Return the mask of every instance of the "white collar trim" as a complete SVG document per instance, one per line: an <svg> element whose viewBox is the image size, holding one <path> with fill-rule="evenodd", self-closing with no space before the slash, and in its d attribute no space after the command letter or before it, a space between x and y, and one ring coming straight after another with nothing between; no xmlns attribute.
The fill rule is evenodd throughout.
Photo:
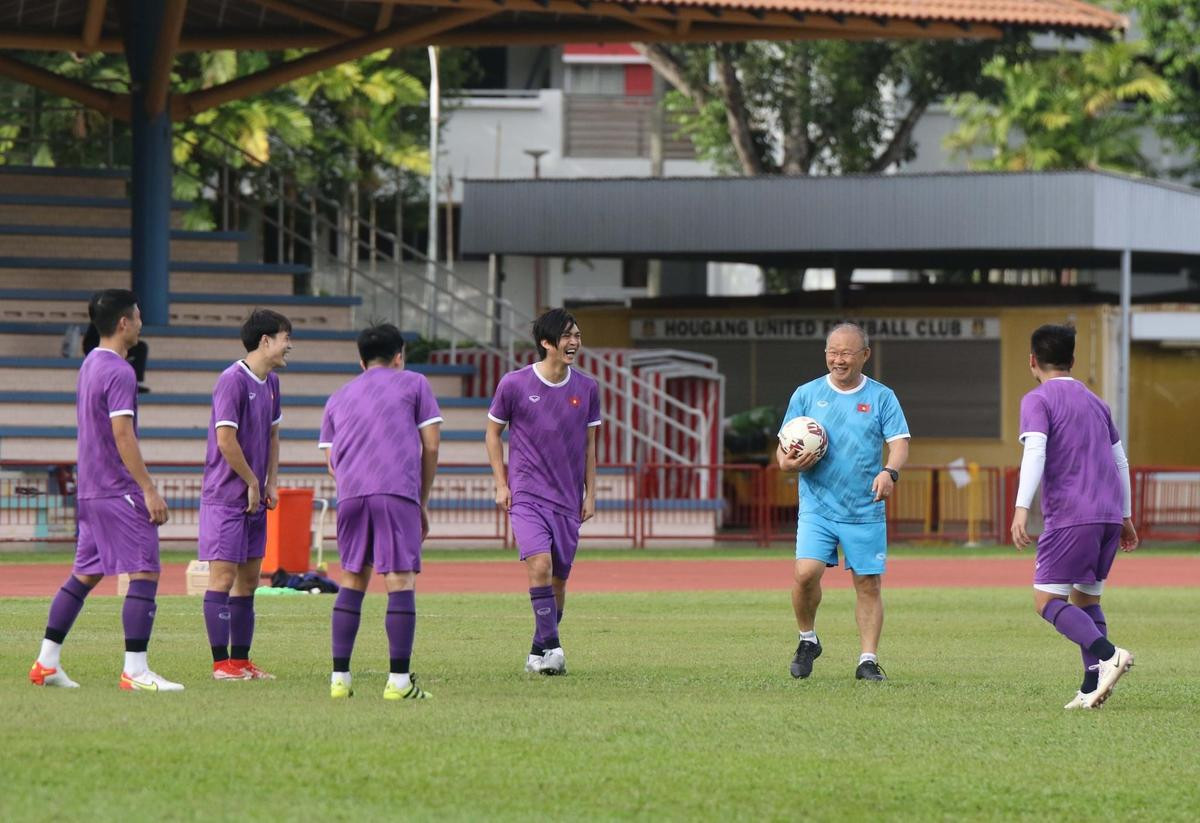
<svg viewBox="0 0 1200 823"><path fill-rule="evenodd" d="M572 368L568 365L566 375L562 381L557 383L552 383L543 376L538 369L538 364L536 363L531 365L534 373L543 384L549 387L556 388L564 386L568 383L571 377Z"/></svg>
<svg viewBox="0 0 1200 823"><path fill-rule="evenodd" d="M839 394L845 395L849 395L857 393L865 388L868 383L868 379L866 375L862 375L862 379L859 385L852 389L846 390L838 388L833 382L831 375L827 374L825 379L829 388Z"/></svg>
<svg viewBox="0 0 1200 823"><path fill-rule="evenodd" d="M238 360L237 363L245 372L251 378L261 385L265 385L267 381L266 379L259 379L255 373L251 370L244 360Z"/></svg>
<svg viewBox="0 0 1200 823"><path fill-rule="evenodd" d="M1059 380L1069 381L1074 382L1075 378L1071 376L1063 376L1059 377L1050 378L1050 381Z"/></svg>

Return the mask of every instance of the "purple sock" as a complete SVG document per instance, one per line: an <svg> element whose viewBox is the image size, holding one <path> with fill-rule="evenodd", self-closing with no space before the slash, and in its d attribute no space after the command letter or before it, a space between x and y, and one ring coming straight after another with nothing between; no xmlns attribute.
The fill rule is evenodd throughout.
<svg viewBox="0 0 1200 823"><path fill-rule="evenodd" d="M71 574L53 599L50 608L44 638L56 643L62 644L81 610L91 589Z"/></svg>
<svg viewBox="0 0 1200 823"><path fill-rule="evenodd" d="M535 626L535 632L532 643L530 655L539 656L543 654L545 649ZM561 624L563 615L563 609L556 609L556 627Z"/></svg>
<svg viewBox="0 0 1200 823"><path fill-rule="evenodd" d="M254 599L253 594L248 596L230 596L228 602L230 618L229 622L230 630L231 658L237 660L249 660L254 630L255 616L253 607Z"/></svg>
<svg viewBox="0 0 1200 823"><path fill-rule="evenodd" d="M1042 615L1059 633L1076 644L1103 659L1111 657L1115 650L1099 630L1091 617L1081 609L1064 600L1050 600L1043 610Z"/></svg>
<svg viewBox="0 0 1200 823"><path fill-rule="evenodd" d="M1084 672L1084 678L1080 690L1088 694L1097 688L1099 674L1098 670L1090 668L1099 662L1099 658L1086 649L1081 649ZM1082 607L1082 611L1090 617L1097 628L1103 636L1107 638L1107 624L1105 616L1099 603Z"/></svg>
<svg viewBox="0 0 1200 823"><path fill-rule="evenodd" d="M122 621L125 637L125 647L127 652L146 652L151 634L156 610L155 600L158 584L156 580L139 579L130 581L122 611Z"/></svg>
<svg viewBox="0 0 1200 823"><path fill-rule="evenodd" d="M415 593L412 589L389 593L385 623L389 646L390 672L397 674L408 673L414 641L416 617L415 606Z"/></svg>
<svg viewBox="0 0 1200 823"><path fill-rule="evenodd" d="M339 591L332 610L331 624L333 672L349 672L352 653L361 618L361 607L365 593L343 586Z"/></svg>
<svg viewBox="0 0 1200 823"><path fill-rule="evenodd" d="M552 585L529 588L531 604L535 619L535 643L539 643L544 649L552 649L560 646L557 627L555 598Z"/></svg>
<svg viewBox="0 0 1200 823"><path fill-rule="evenodd" d="M206 628L212 652L214 663L221 662L229 658L230 614L228 592L209 590L205 592L203 610Z"/></svg>

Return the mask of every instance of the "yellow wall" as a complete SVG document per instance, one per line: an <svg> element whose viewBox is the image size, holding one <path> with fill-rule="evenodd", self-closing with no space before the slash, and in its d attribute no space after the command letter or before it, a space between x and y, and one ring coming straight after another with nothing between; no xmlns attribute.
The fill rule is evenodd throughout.
<svg viewBox="0 0 1200 823"><path fill-rule="evenodd" d="M1133 347L1131 361L1130 459L1137 465L1200 466L1200 440L1191 428L1200 410L1200 350L1172 349L1150 344L1138 344Z"/></svg>
<svg viewBox="0 0 1200 823"><path fill-rule="evenodd" d="M986 466L1012 466L1020 463L1019 408L1021 397L1036 386L1028 368L1029 336L1041 324L1073 322L1078 330L1074 376L1107 401L1114 402L1115 344L1114 311L1109 306L1087 306L1015 307L931 307L891 309L881 305L860 311L863 315L993 317L1000 319L1002 435L995 439L962 438L958 439L919 438L913 441L910 464L940 465L961 457ZM1153 391L1138 386L1163 382L1181 399L1169 407L1182 421L1186 408L1200 408L1200 379L1186 377L1187 365L1200 370L1200 359L1181 357L1162 359L1158 348L1134 358L1133 421L1152 430L1159 430L1162 417L1159 407L1147 402ZM630 320L675 315L696 317L728 315L730 309L718 306L708 309L689 308L676 311L656 307L653 311L616 308L574 310L589 346L631 347ZM1180 463L1185 461L1155 457L1161 450L1154 438L1168 440L1161 431L1139 443L1141 431L1131 430L1130 458L1136 462ZM778 315L777 308L739 306L736 313L741 316ZM886 382L886 347L882 378ZM1200 453L1190 461L1200 466ZM937 363L929 363L931 369L939 368ZM1179 384L1192 381L1186 388Z"/></svg>

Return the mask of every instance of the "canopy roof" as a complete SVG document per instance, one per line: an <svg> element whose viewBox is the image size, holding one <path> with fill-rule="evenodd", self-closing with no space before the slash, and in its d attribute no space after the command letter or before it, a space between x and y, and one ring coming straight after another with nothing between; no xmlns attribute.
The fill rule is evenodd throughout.
<svg viewBox="0 0 1200 823"><path fill-rule="evenodd" d="M1134 268L1148 273L1200 268L1200 191L1189 187L1104 172L1080 171L1039 173L954 173L882 176L623 179L468 180L464 184L462 243L465 254L515 254L582 257L637 257L738 261L770 266L874 268L1117 268L1123 251L1131 251Z"/></svg>
<svg viewBox="0 0 1200 823"><path fill-rule="evenodd" d="M170 64L178 51L230 49L315 49L312 53L259 73L171 100L171 116L179 119L384 48L431 45L484 46L581 42L719 42L777 39L994 38L1013 27L1095 35L1127 27L1124 17L1078 0L620 0L343 0L142 0L166 4L149 107L166 105ZM0 50L95 51L123 52L127 26L122 14L139 15L139 0L0 0ZM0 73L124 118L128 116L128 98L58 77L0 53Z"/></svg>

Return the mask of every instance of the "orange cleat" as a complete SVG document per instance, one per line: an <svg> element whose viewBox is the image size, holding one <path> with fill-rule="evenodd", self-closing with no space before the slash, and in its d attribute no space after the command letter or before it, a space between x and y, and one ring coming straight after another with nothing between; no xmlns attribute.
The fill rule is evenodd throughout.
<svg viewBox="0 0 1200 823"><path fill-rule="evenodd" d="M248 680L252 678L241 665L234 665L234 661L227 659L218 662L214 662L212 676L214 680Z"/></svg>
<svg viewBox="0 0 1200 823"><path fill-rule="evenodd" d="M29 680L33 685L69 688L78 688L79 684L72 680L60 669L43 666L40 662L35 661L29 672Z"/></svg>
<svg viewBox="0 0 1200 823"><path fill-rule="evenodd" d="M250 659L230 659L228 662L233 666L241 668L246 675L246 679L277 679L274 675L259 669Z"/></svg>

